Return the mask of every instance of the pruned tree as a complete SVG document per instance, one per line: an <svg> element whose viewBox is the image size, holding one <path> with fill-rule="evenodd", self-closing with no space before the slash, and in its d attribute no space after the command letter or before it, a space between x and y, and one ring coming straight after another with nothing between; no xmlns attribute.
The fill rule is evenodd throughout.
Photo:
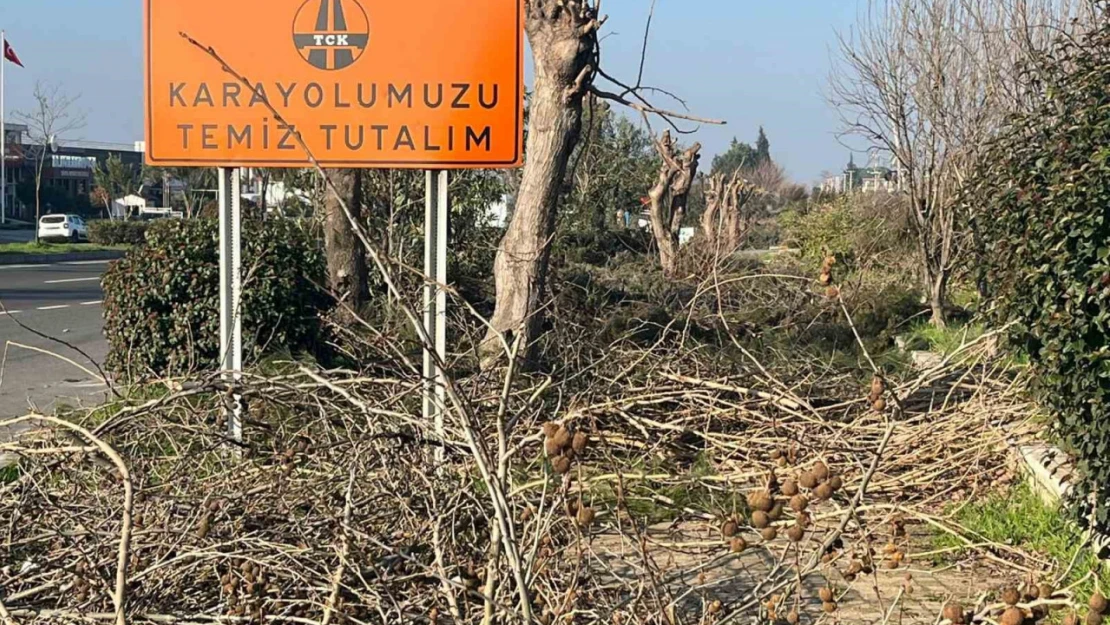
<svg viewBox="0 0 1110 625"><path fill-rule="evenodd" d="M745 220L742 215L745 207L755 194L755 188L741 176L740 170L736 170L730 175L719 173L711 175L708 179L706 194L706 208L701 217L701 227L705 244L715 252L729 254L739 246L742 233L745 229Z"/></svg>
<svg viewBox="0 0 1110 625"><path fill-rule="evenodd" d="M839 63L831 78L831 102L840 109L845 131L892 155L901 191L908 195L912 227L917 244L922 285L935 325L944 326L948 284L970 240L959 199L966 178L980 157L985 142L1008 112L1022 105L1024 92L1036 86L1024 65L1057 34L1080 28L1088 12L1075 0L872 0L852 35L839 37Z"/></svg>
<svg viewBox="0 0 1110 625"><path fill-rule="evenodd" d="M595 71L596 32L601 24L594 0L525 0L525 26L533 52L534 80L530 101L526 151L527 157L515 203L513 217L500 244L494 267L497 300L489 334L482 347L486 362L501 356L500 334L514 333L529 350L539 333L541 307L551 249L550 244L555 222L555 212L570 157L579 139L582 123L583 101Z"/></svg>
<svg viewBox="0 0 1110 625"><path fill-rule="evenodd" d="M583 103L588 93L629 107L645 115L652 114L671 119L718 123L655 108L642 94L643 61L637 82L629 86L602 71L597 33L605 20L599 14L600 0L525 0L525 27L531 46L534 64L534 81L529 103L526 137L526 163L513 203L513 217L500 244L494 266L497 303L481 348L484 366L493 365L503 354L504 338L520 339L525 358L533 356L542 323L543 302L558 203L567 174L568 163L582 133ZM617 86L618 92L602 91L594 82L600 76Z"/></svg>
<svg viewBox="0 0 1110 625"><path fill-rule="evenodd" d="M701 218L701 227L705 243L717 253L730 254L740 247L753 224L767 214L770 201L780 196L780 191L785 183L785 175L781 167L768 159L763 159L753 167L740 167L730 174L722 172L709 176L706 194L706 209Z"/></svg>
<svg viewBox="0 0 1110 625"><path fill-rule="evenodd" d="M699 166L701 145L697 143L680 153L676 142L667 130L657 143L656 147L662 159L657 179L648 196L650 200L649 210L652 233L658 249L661 265L665 275L673 277L677 268L680 229L686 212L688 197Z"/></svg>
<svg viewBox="0 0 1110 625"><path fill-rule="evenodd" d="M76 109L77 97L67 95L59 86L36 83L33 93L34 107L30 110L16 113L15 117L26 125L29 138L32 146L30 152L34 160L35 224L41 219L42 197L42 178L48 156L56 149L57 142L61 136L82 128L85 123L85 115ZM38 228L35 228L35 241L38 242Z"/></svg>

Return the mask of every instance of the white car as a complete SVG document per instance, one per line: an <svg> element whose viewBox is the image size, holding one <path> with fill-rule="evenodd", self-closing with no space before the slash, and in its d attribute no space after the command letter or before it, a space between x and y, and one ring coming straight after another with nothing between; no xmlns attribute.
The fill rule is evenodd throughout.
<svg viewBox="0 0 1110 625"><path fill-rule="evenodd" d="M50 240L65 239L72 242L76 242L88 239L88 228L82 218L76 215L64 214L55 214L41 217L38 229L38 239L43 240Z"/></svg>

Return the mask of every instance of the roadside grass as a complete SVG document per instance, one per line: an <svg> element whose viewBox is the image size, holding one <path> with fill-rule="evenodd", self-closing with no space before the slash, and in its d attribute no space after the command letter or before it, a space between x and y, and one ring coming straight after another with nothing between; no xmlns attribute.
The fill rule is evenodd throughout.
<svg viewBox="0 0 1110 625"><path fill-rule="evenodd" d="M126 251L130 247L122 245L100 245L88 243L64 243L28 242L26 243L6 243L0 244L0 255L9 254L61 254L79 252L110 251Z"/></svg>
<svg viewBox="0 0 1110 625"><path fill-rule="evenodd" d="M963 324L950 324L945 328L938 328L926 321L915 324L904 336L906 351L931 351L946 355L952 353L963 344L971 341L983 335L986 331L983 325L977 323Z"/></svg>
<svg viewBox="0 0 1110 625"><path fill-rule="evenodd" d="M19 477L20 471L17 464L13 463L6 466L0 467L0 485L13 483Z"/></svg>
<svg viewBox="0 0 1110 625"><path fill-rule="evenodd" d="M1027 482L1022 484L1005 493L998 493L955 510L953 520L983 540L1016 547L1039 554L1051 562L1053 580L1060 589L1074 585L1076 598L1084 603L1095 589L1096 579L1104 592L1110 589L1110 570L1084 542L1084 533L1059 507L1046 504ZM951 535L937 531L933 539L935 548L953 550L949 553L960 554L963 543ZM1066 575L1061 579L1056 579L1066 571Z"/></svg>

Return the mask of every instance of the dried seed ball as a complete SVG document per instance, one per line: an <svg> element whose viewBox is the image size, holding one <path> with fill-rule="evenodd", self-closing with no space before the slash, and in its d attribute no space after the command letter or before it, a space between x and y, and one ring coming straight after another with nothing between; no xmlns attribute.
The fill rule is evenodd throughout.
<svg viewBox="0 0 1110 625"><path fill-rule="evenodd" d="M742 553L747 549L748 545L746 541L743 537L737 536L732 539L730 543L730 548L732 553Z"/></svg>
<svg viewBox="0 0 1110 625"><path fill-rule="evenodd" d="M552 438L557 443L560 448L566 448L572 443L572 437L570 431L564 426L560 426Z"/></svg>
<svg viewBox="0 0 1110 625"><path fill-rule="evenodd" d="M827 483L831 488L834 493L840 491L843 487L843 482L840 476L834 475L829 480Z"/></svg>
<svg viewBox="0 0 1110 625"><path fill-rule="evenodd" d="M747 500L750 507L754 510L768 512L772 509L774 502L769 492L765 490L757 490L748 494Z"/></svg>
<svg viewBox="0 0 1110 625"><path fill-rule="evenodd" d="M768 514L769 518L773 521L777 521L781 520L784 512L784 508L782 502L776 502L774 506Z"/></svg>
<svg viewBox="0 0 1110 625"><path fill-rule="evenodd" d="M856 560L852 560L849 564L848 568L846 572L854 575L860 573L863 569L863 565L860 561Z"/></svg>
<svg viewBox="0 0 1110 625"><path fill-rule="evenodd" d="M827 272L822 272L820 276L819 280L822 285L827 285L831 284L832 280L831 274Z"/></svg>
<svg viewBox="0 0 1110 625"><path fill-rule="evenodd" d="M832 497L834 491L830 484L826 482L818 486L815 491L815 494L819 500L826 500Z"/></svg>
<svg viewBox="0 0 1110 625"><path fill-rule="evenodd" d="M1033 585L1029 585L1024 588L1024 596L1027 602L1035 600L1039 598L1040 594L1039 587Z"/></svg>
<svg viewBox="0 0 1110 625"><path fill-rule="evenodd" d="M764 529L769 527L771 523L768 513L758 510L752 514L752 526L758 529Z"/></svg>
<svg viewBox="0 0 1110 625"><path fill-rule="evenodd" d="M1062 625L1079 625L1079 616L1073 612L1066 615L1062 621Z"/></svg>
<svg viewBox="0 0 1110 625"><path fill-rule="evenodd" d="M871 383L871 393L872 397L877 398L881 396L885 389L885 384L881 377L875 375Z"/></svg>
<svg viewBox="0 0 1110 625"><path fill-rule="evenodd" d="M799 513L803 512L807 509L809 501L807 497L799 494L792 497L789 503L792 510Z"/></svg>
<svg viewBox="0 0 1110 625"><path fill-rule="evenodd" d="M830 298L835 298L839 296L840 292L839 288L833 286L829 286L826 290L826 297Z"/></svg>
<svg viewBox="0 0 1110 625"><path fill-rule="evenodd" d="M799 481L802 487L807 489L811 489L816 487L819 481L813 472L802 472Z"/></svg>
<svg viewBox="0 0 1110 625"><path fill-rule="evenodd" d="M715 600L709 605L708 610L710 614L715 614L719 613L722 607L722 602L719 600Z"/></svg>
<svg viewBox="0 0 1110 625"><path fill-rule="evenodd" d="M884 412L887 406L886 400L881 397L874 401L872 405L873 409L877 412Z"/></svg>
<svg viewBox="0 0 1110 625"><path fill-rule="evenodd" d="M775 449L771 451L770 455L770 459L774 460L778 460L782 457L782 453L780 449Z"/></svg>
<svg viewBox="0 0 1110 625"><path fill-rule="evenodd" d="M792 609L788 614L786 618L787 622L791 625L797 625L800 621L800 617L797 609Z"/></svg>
<svg viewBox="0 0 1110 625"><path fill-rule="evenodd" d="M1090 609L1095 612L1102 614L1107 613L1108 603L1106 597L1099 592L1096 591L1090 598L1088 604Z"/></svg>
<svg viewBox="0 0 1110 625"><path fill-rule="evenodd" d="M899 566L899 562L893 559L889 559L884 564L885 568L889 570L896 570Z"/></svg>
<svg viewBox="0 0 1110 625"><path fill-rule="evenodd" d="M1039 597L1043 599L1050 599L1055 593L1055 589L1052 584L1045 582L1039 585Z"/></svg>
<svg viewBox="0 0 1110 625"><path fill-rule="evenodd" d="M562 449L553 438L546 438L544 444L544 449L545 453L548 457L552 457L560 455L562 451Z"/></svg>
<svg viewBox="0 0 1110 625"><path fill-rule="evenodd" d="M1104 617L1103 613L1092 611L1090 611L1087 616L1085 621L1086 625L1103 625Z"/></svg>
<svg viewBox="0 0 1110 625"><path fill-rule="evenodd" d="M943 617L956 625L960 625L963 620L963 607L956 603L946 603L942 611Z"/></svg>
<svg viewBox="0 0 1110 625"><path fill-rule="evenodd" d="M739 526L735 521L730 519L725 522L722 526L721 532L724 537L730 538L736 535L739 531Z"/></svg>
<svg viewBox="0 0 1110 625"><path fill-rule="evenodd" d="M1020 594L1016 588L1012 587L1006 587L1001 594L1001 599L1006 605L1012 606L1018 603L1021 599Z"/></svg>
<svg viewBox="0 0 1110 625"><path fill-rule="evenodd" d="M824 481L830 476L830 472L826 464L822 461L818 461L814 466L812 472L819 482Z"/></svg>
<svg viewBox="0 0 1110 625"><path fill-rule="evenodd" d="M834 602L824 602L822 608L825 613L830 614L834 613L837 609L837 604Z"/></svg>
<svg viewBox="0 0 1110 625"><path fill-rule="evenodd" d="M561 455L551 459L552 469L558 474L562 475L568 473L571 467L571 463L570 459Z"/></svg>
<svg viewBox="0 0 1110 625"><path fill-rule="evenodd" d="M793 497L799 493L798 485L794 480L788 479L782 484L782 494L787 497Z"/></svg>
<svg viewBox="0 0 1110 625"><path fill-rule="evenodd" d="M778 535L776 527L771 526L761 530L761 536L764 541L772 541L776 539Z"/></svg>
<svg viewBox="0 0 1110 625"><path fill-rule="evenodd" d="M579 508L577 516L578 525L584 528L589 527L592 523L595 517L595 512L590 506L583 506Z"/></svg>
<svg viewBox="0 0 1110 625"><path fill-rule="evenodd" d="M886 544L883 549L884 553L889 555L897 552L897 546L892 542Z"/></svg>
<svg viewBox="0 0 1110 625"><path fill-rule="evenodd" d="M790 540L795 543L800 542L804 539L805 533L804 528L800 526L795 524L787 530L787 535Z"/></svg>
<svg viewBox="0 0 1110 625"><path fill-rule="evenodd" d="M1025 619L1025 615L1021 609L1014 607L1009 607L1004 611L999 620L1000 625L1022 625Z"/></svg>
<svg viewBox="0 0 1110 625"><path fill-rule="evenodd" d="M543 423L542 429L546 439L550 439L554 438L559 428L557 424L551 422Z"/></svg>
<svg viewBox="0 0 1110 625"><path fill-rule="evenodd" d="M830 602L834 600L834 594L831 588L826 586L819 589L819 595L823 603L824 602Z"/></svg>
<svg viewBox="0 0 1110 625"><path fill-rule="evenodd" d="M580 454L584 452L588 445L589 441L588 436L581 432L579 432L574 435L572 442L572 448L576 453Z"/></svg>

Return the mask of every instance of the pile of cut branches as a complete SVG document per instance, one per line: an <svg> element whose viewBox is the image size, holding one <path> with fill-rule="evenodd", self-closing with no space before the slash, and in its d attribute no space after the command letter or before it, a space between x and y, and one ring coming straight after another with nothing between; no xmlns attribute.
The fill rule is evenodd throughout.
<svg viewBox="0 0 1110 625"><path fill-rule="evenodd" d="M395 379L298 367L285 375L246 378L232 386L218 378L164 382L157 399L119 403L62 421L33 414L17 420L47 422L54 429L1 447L21 456L15 476L0 488L0 523L8 530L0 542L0 618L15 622L233 623L570 622L729 622L747 615L806 611L818 585L908 564L900 533L907 518L933 518L937 507L1008 476L1005 444L1030 412L1017 381L993 369L984 340L964 347L932 370L899 382L876 376L870 387L816 364L772 371L754 359L727 372L675 332L650 349L621 342L590 384L513 373L452 381L443 431L419 417L422 379L400 371ZM702 536L692 559L668 565L653 558L648 529L662 518ZM700 572L759 552L772 563L740 591L697 578ZM221 416L231 393L243 396L248 412L242 444L229 439ZM832 601L816 601L817 610L836 611Z"/></svg>

